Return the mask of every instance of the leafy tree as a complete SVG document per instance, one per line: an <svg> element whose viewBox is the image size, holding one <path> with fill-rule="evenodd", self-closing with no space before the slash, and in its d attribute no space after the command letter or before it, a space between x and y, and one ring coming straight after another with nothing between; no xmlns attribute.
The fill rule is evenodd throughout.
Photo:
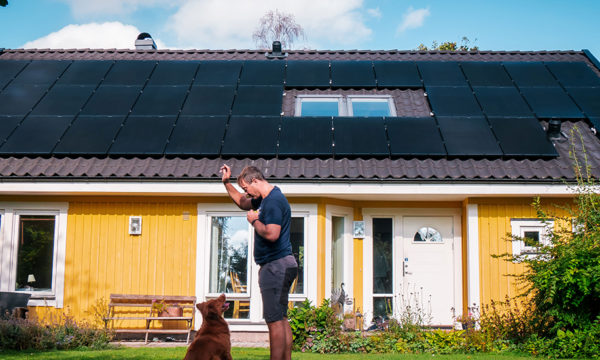
<svg viewBox="0 0 600 360"><path fill-rule="evenodd" d="M301 25L296 22L293 15L276 10L274 11L270 10L259 20L259 24L253 35L253 39L257 47L257 48L268 49L270 48L273 41L280 41L283 49L284 48L290 49L296 39L300 37L304 38L304 31Z"/></svg>
<svg viewBox="0 0 600 360"><path fill-rule="evenodd" d="M0 0L0 6L4 7L8 5L8 1L6 0Z"/></svg>
<svg viewBox="0 0 600 360"><path fill-rule="evenodd" d="M478 51L479 47L474 45L474 43L472 47L470 40L465 36L463 36L459 45L457 42L443 42L439 44L437 41L433 41L431 47L428 47L422 43L417 47L417 50L424 51L432 50L453 51ZM474 42L478 41L476 38Z"/></svg>

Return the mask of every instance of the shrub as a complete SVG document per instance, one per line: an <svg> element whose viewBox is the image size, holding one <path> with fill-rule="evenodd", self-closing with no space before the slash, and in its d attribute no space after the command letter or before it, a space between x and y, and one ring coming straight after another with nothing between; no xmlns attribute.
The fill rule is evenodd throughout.
<svg viewBox="0 0 600 360"><path fill-rule="evenodd" d="M47 325L42 324L35 319L23 319L11 317L7 319L0 319L0 348L8 350L23 350L27 349L44 350L50 350L54 349L65 350L84 348L100 349L109 347L109 343L112 339L112 333L103 329L98 329L85 323L77 323L70 316L63 315L62 319L51 323Z"/></svg>
<svg viewBox="0 0 600 360"><path fill-rule="evenodd" d="M288 311L288 317L294 340L294 348L298 350L303 350L310 349L313 345L313 340L320 340L324 338L337 336L341 331L341 320L338 319L334 311L330 306L330 302L326 299L319 307L312 306L309 300L306 300L296 307Z"/></svg>

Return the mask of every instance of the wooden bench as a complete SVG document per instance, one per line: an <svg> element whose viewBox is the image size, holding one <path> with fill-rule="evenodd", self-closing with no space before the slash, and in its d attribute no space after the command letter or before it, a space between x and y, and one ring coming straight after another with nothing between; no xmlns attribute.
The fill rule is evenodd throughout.
<svg viewBox="0 0 600 360"><path fill-rule="evenodd" d="M194 319L196 301L196 297L192 296L139 295L127 294L111 294L107 315L103 319L105 323L105 328L109 328L109 322L113 325L112 330L118 333L145 333L145 343L148 343L148 337L150 333L177 334L183 334L187 333L187 343L189 343ZM163 302L168 305L179 305L183 310L183 316L160 316L152 305L156 302ZM177 329L151 328L152 322L157 321L167 321L178 320L187 322L187 327ZM145 321L145 328L132 328L114 327L116 321L137 321Z"/></svg>

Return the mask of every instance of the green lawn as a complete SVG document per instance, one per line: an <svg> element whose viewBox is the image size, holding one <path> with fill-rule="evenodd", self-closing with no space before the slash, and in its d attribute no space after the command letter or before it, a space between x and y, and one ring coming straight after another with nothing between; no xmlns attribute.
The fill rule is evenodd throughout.
<svg viewBox="0 0 600 360"><path fill-rule="evenodd" d="M112 350L92 351L68 351L34 352L29 351L15 352L6 352L0 351L0 358L4 360L28 359L47 360L92 359L96 360L109 359L129 359L134 360L157 359L183 359L187 348L182 346L174 348L121 348ZM378 354L369 355L359 354L328 355L294 352L292 358L298 360L344 360L348 359L357 360L361 359L384 360L398 359L403 360L435 359L452 360L490 360L494 359L507 360L531 359L531 357L515 355L480 354L470 355L412 355ZM232 353L233 359L268 359L268 349L260 348L233 348Z"/></svg>

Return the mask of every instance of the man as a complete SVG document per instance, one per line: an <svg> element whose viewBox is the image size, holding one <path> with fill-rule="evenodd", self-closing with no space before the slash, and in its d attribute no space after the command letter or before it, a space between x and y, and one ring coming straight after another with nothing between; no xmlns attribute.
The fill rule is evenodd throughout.
<svg viewBox="0 0 600 360"><path fill-rule="evenodd" d="M268 326L270 345L271 360L291 360L292 334L290 326L287 320L288 296L291 284L297 275L298 267L292 252L290 239L291 210L287 200L279 188L266 181L261 171L252 165L243 169L237 180L239 186L244 190L245 194L240 192L230 183L231 171L230 166L224 165L220 169L222 176L222 181L230 197L239 208L247 211L247 220L255 228L254 256L255 262L260 266L259 275L259 284L261 292L263 305L263 316Z"/></svg>

